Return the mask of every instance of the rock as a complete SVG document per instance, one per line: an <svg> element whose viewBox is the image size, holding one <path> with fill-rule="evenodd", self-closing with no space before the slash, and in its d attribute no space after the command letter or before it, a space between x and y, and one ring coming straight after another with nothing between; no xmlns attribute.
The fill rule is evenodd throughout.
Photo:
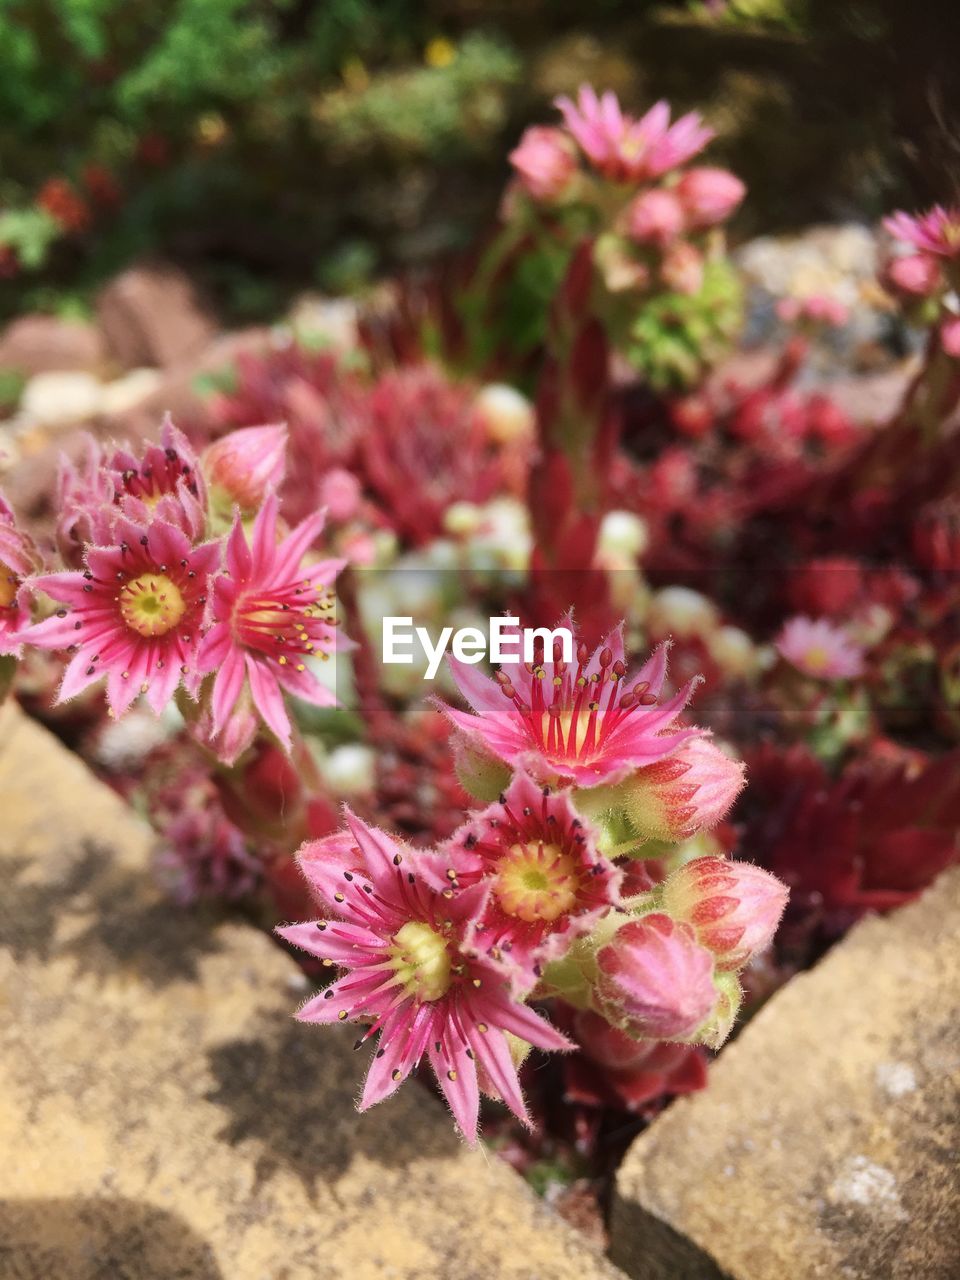
<svg viewBox="0 0 960 1280"><path fill-rule="evenodd" d="M22 316L5 327L0 337L0 371L15 370L27 376L54 371L73 371L96 372L103 363L105 354L101 335L93 325L40 314Z"/></svg>
<svg viewBox="0 0 960 1280"><path fill-rule="evenodd" d="M634 1143L618 1175L611 1227L611 1255L631 1276L647 1280L784 1280L950 1280L960 1274L960 1203L956 1182L960 1119L960 868L949 871L917 902L888 917L865 920L811 972L797 976L762 1009L713 1067L707 1092L675 1103Z"/></svg>
<svg viewBox="0 0 960 1280"><path fill-rule="evenodd" d="M103 386L92 374L81 372L47 372L33 376L23 389L20 406L24 425L50 426L55 427L70 425L93 418L101 409Z"/></svg>
<svg viewBox="0 0 960 1280"><path fill-rule="evenodd" d="M141 368L132 370L120 378L105 385L102 390L101 411L106 417L126 413L141 404L157 391L162 384L162 375L157 369Z"/></svg>
<svg viewBox="0 0 960 1280"><path fill-rule="evenodd" d="M295 1023L290 1013L307 988L298 968L268 937L248 925L177 908L157 895L147 868L151 837L127 807L49 734L9 705L0 716L0 856L4 885L0 903L0 1150L0 1274L13 1280L318 1280L398 1280L449 1277L459 1280L615 1280L617 1273L530 1192L505 1163L459 1144L448 1116L427 1090L410 1083L389 1103L362 1117L354 1109L363 1057L350 1051L355 1030L329 1033Z"/></svg>
<svg viewBox="0 0 960 1280"><path fill-rule="evenodd" d="M97 301L97 316L109 353L118 364L127 369L145 366L173 367L197 357L216 335L216 326L201 305L192 283L184 273L168 266L135 266L116 277L101 293Z"/></svg>

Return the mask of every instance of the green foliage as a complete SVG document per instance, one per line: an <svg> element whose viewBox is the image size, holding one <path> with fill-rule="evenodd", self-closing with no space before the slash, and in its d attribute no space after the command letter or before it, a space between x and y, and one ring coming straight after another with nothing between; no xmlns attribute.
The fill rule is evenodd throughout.
<svg viewBox="0 0 960 1280"><path fill-rule="evenodd" d="M346 152L361 153L381 149L409 157L436 158L460 143L468 148L483 145L503 124L507 113L504 91L519 80L521 66L515 55L501 43L480 35L469 36L449 64L394 73L380 78L358 92L345 89L328 95L316 110L323 131L333 145Z"/></svg>
<svg viewBox="0 0 960 1280"><path fill-rule="evenodd" d="M659 390L683 390L696 384L716 360L727 351L742 322L742 290L736 272L726 258L706 263L702 288L693 295L675 293L657 294L643 305L630 324L624 352L632 366Z"/></svg>
<svg viewBox="0 0 960 1280"><path fill-rule="evenodd" d="M440 166L477 155L501 129L507 116L507 93L520 77L516 56L503 42L470 35L458 46L437 39L436 18L411 0L180 0L157 6L138 0L0 0L0 239L18 274L0 270L0 312L37 300L46 281L81 293L134 257L156 250L193 255L241 313L252 315L269 302L267 291L254 291L243 282L267 263L301 280L314 278L324 245L342 238L358 243L403 221L382 194L364 197L364 183L386 175L369 170L371 162L405 172L418 161ZM347 284L374 265L349 256L342 277ZM323 274L339 278L327 260Z"/></svg>

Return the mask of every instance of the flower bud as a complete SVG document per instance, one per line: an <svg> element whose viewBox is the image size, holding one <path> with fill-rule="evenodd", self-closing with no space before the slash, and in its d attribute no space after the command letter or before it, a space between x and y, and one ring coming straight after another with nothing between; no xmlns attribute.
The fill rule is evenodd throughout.
<svg viewBox="0 0 960 1280"><path fill-rule="evenodd" d="M656 593L651 601L647 622L652 635L657 638L673 635L682 639L693 637L709 637L717 627L718 619L716 607L709 598L691 588L675 586L663 588Z"/></svg>
<svg viewBox="0 0 960 1280"><path fill-rule="evenodd" d="M703 285L704 265L702 256L694 246L685 242L679 242L672 245L665 256L661 269L663 280L668 287L678 293L688 295L698 294Z"/></svg>
<svg viewBox="0 0 960 1280"><path fill-rule="evenodd" d="M576 173L577 157L574 144L561 129L543 126L534 126L527 129L509 158L518 175L522 186L533 199L551 201L561 197L567 190Z"/></svg>
<svg viewBox="0 0 960 1280"><path fill-rule="evenodd" d="M325 474L320 483L318 498L320 506L325 507L331 520L338 523L342 523L352 519L358 513L362 492L360 482L353 473L343 468L334 468Z"/></svg>
<svg viewBox="0 0 960 1280"><path fill-rule="evenodd" d="M475 799L484 803L494 803L509 784L511 775L509 767L485 749L480 741L463 733L455 733L451 740L455 772L458 780L465 791Z"/></svg>
<svg viewBox="0 0 960 1280"><path fill-rule="evenodd" d="M598 545L601 553L620 556L631 562L643 554L649 544L650 538L648 526L642 518L629 511L614 510L607 512L601 523L598 538Z"/></svg>
<svg viewBox="0 0 960 1280"><path fill-rule="evenodd" d="M919 297L928 297L937 292L942 283L941 271L936 259L930 255L919 253L894 258L885 268L884 279L888 286L903 293Z"/></svg>
<svg viewBox="0 0 960 1280"><path fill-rule="evenodd" d="M954 359L960 359L960 316L950 316L941 324L940 337L942 346L946 354Z"/></svg>
<svg viewBox="0 0 960 1280"><path fill-rule="evenodd" d="M788 890L775 876L751 863L704 856L685 864L667 878L662 891L664 908L693 929L699 943L715 955L718 967L727 970L738 970L754 955L766 948L772 940L787 901Z"/></svg>
<svg viewBox="0 0 960 1280"><path fill-rule="evenodd" d="M597 955L599 970L596 993L603 1016L636 1038L685 1039L695 1036L715 1005L716 997L713 981L714 962L711 953L697 942L692 928L659 912L623 924Z"/></svg>
<svg viewBox="0 0 960 1280"><path fill-rule="evenodd" d="M676 841L688 838L700 831L715 826L726 814L744 784L744 765L723 753L707 736L697 736L687 740L674 754L650 766L638 770L622 785L624 807L635 830L648 839Z"/></svg>
<svg viewBox="0 0 960 1280"><path fill-rule="evenodd" d="M236 503L244 514L255 512L270 492L278 487L284 478L287 431L283 424L239 429L229 433L207 447L201 458L202 468L210 486L215 505L228 513Z"/></svg>
<svg viewBox="0 0 960 1280"><path fill-rule="evenodd" d="M714 225L727 219L741 202L746 192L744 183L732 173L721 168L704 166L692 168L686 171L675 188L677 196L682 204L688 221L692 226L703 227Z"/></svg>
<svg viewBox="0 0 960 1280"><path fill-rule="evenodd" d="M640 243L650 243L663 247L674 241L684 228L684 210L680 202L672 192L660 189L652 189L636 197L626 212L626 228L628 236Z"/></svg>
<svg viewBox="0 0 960 1280"><path fill-rule="evenodd" d="M508 384L492 383L481 388L473 404L490 440L495 444L502 445L533 440L535 428L535 417L532 404L524 395Z"/></svg>

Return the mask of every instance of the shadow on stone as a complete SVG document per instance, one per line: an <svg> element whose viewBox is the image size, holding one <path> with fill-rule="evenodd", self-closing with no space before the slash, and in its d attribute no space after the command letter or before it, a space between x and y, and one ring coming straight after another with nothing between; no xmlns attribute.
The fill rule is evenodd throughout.
<svg viewBox="0 0 960 1280"><path fill-rule="evenodd" d="M102 976L121 972L135 976L157 990L179 981L196 979L198 959L219 950L214 928L224 914L216 908L183 908L161 897L147 872L117 869L108 850L86 843L58 881L37 883L28 877L37 865L26 859L11 860L11 872L0 905L0 944L9 948L18 961L32 956L44 962L57 955L74 957L80 971ZM67 941L56 943L58 925L71 915L83 922Z"/></svg>
<svg viewBox="0 0 960 1280"><path fill-rule="evenodd" d="M20 857L5 860L4 892L0 897L0 946L9 949L17 962L31 956L47 961L56 949L54 942L56 924L66 906L90 888L109 855L91 846L85 846L80 856L69 867L63 879L52 885L48 882L32 882L25 878L37 867L33 859Z"/></svg>
<svg viewBox="0 0 960 1280"><path fill-rule="evenodd" d="M226 1110L229 1120L217 1136L232 1145L254 1139L262 1149L256 1160L258 1185L282 1167L295 1172L312 1198L318 1178L326 1182L340 1177L358 1154L385 1166L402 1168L418 1157L452 1156L460 1145L451 1125L428 1123L431 1104L418 1082L410 1082L374 1112L361 1115L355 1109L371 1048L352 1055L344 1048L351 1033L345 1029L309 1027L286 1016L269 1016L256 1035L225 1043L207 1054L216 1085L206 1098Z"/></svg>
<svg viewBox="0 0 960 1280"><path fill-rule="evenodd" d="M79 1198L71 1199L37 1199L11 1200L0 1203L0 1275L11 1280L176 1280L225 1280L209 1244L181 1217L148 1204L121 1198Z"/></svg>

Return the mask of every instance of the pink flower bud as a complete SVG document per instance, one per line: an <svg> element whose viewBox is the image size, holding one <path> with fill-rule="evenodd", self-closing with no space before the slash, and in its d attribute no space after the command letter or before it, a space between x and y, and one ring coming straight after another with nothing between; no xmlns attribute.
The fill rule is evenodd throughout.
<svg viewBox="0 0 960 1280"><path fill-rule="evenodd" d="M942 279L939 265L934 257L927 254L919 253L895 258L886 266L885 279L889 286L904 293L921 297L927 297L937 292L941 285Z"/></svg>
<svg viewBox="0 0 960 1280"><path fill-rule="evenodd" d="M201 466L215 496L228 509L237 503L244 513L251 513L259 507L270 492L277 488L284 478L287 431L283 424L239 429L227 434L206 448L201 458Z"/></svg>
<svg viewBox="0 0 960 1280"><path fill-rule="evenodd" d="M626 212L626 228L630 237L639 243L651 243L664 247L675 239L684 229L684 209L677 197L669 191L654 188L636 197Z"/></svg>
<svg viewBox="0 0 960 1280"><path fill-rule="evenodd" d="M951 358L960 359L960 317L950 316L941 324L940 335L941 343L944 350Z"/></svg>
<svg viewBox="0 0 960 1280"><path fill-rule="evenodd" d="M713 982L714 956L698 942L692 928L658 912L625 923L598 953L599 976L596 993L605 1016L633 1036L660 1039L685 1039L695 1035L714 1007L716 996Z"/></svg>
<svg viewBox="0 0 960 1280"><path fill-rule="evenodd" d="M337 523L349 521L357 514L361 499L361 484L353 473L343 468L335 468L325 474L320 483L319 494L319 505L326 508L330 519Z"/></svg>
<svg viewBox="0 0 960 1280"><path fill-rule="evenodd" d="M560 198L567 190L577 170L576 148L564 132L556 127L534 126L525 131L509 159L519 175L521 184L533 199L550 201Z"/></svg>
<svg viewBox="0 0 960 1280"><path fill-rule="evenodd" d="M693 168L684 173L676 187L676 193L684 208L688 222L691 226L704 227L714 225L727 219L741 202L746 192L744 183L732 173L721 168L704 166Z"/></svg>
<svg viewBox="0 0 960 1280"><path fill-rule="evenodd" d="M686 242L677 242L668 249L661 267L661 273L666 286L678 293L689 295L698 293L702 287L704 270L703 257L694 246Z"/></svg>
<svg viewBox="0 0 960 1280"><path fill-rule="evenodd" d="M775 876L753 864L710 856L696 859L683 865L668 878L663 887L663 906L675 917L691 926L699 943L715 955L719 969L738 970L754 955L767 947L772 940L787 901L788 890Z"/></svg>
<svg viewBox="0 0 960 1280"><path fill-rule="evenodd" d="M723 753L707 736L697 736L687 740L674 754L650 766L637 770L623 785L624 806L634 828L646 838L673 841L684 839L715 825L725 816L744 784L744 765Z"/></svg>

